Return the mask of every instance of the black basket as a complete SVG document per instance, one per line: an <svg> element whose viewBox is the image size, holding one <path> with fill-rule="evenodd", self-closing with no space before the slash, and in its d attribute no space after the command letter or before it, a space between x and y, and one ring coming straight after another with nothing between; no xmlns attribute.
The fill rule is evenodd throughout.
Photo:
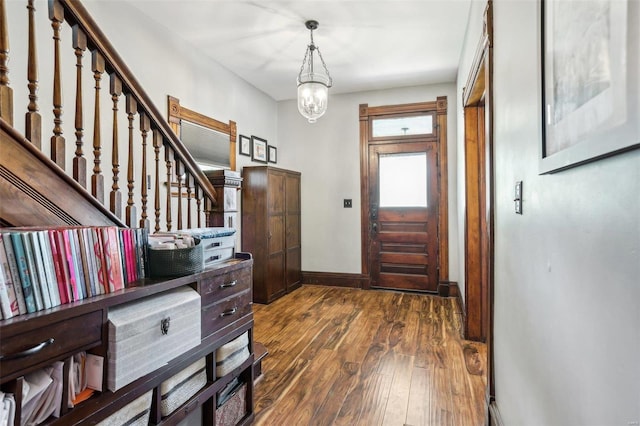
<svg viewBox="0 0 640 426"><path fill-rule="evenodd" d="M164 250L155 250L149 247L148 251L150 275L152 278L165 277L174 277L194 274L200 272L204 269L203 252L203 246L198 238L194 238L195 242L195 247Z"/></svg>

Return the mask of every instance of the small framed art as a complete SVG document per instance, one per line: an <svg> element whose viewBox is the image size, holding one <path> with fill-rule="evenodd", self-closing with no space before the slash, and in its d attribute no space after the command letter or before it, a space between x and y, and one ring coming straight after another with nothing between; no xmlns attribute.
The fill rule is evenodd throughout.
<svg viewBox="0 0 640 426"><path fill-rule="evenodd" d="M251 156L251 138L248 137L244 135L240 135L239 138L239 154L247 156Z"/></svg>
<svg viewBox="0 0 640 426"><path fill-rule="evenodd" d="M260 162L263 163L267 163L267 140L254 136L252 136L251 139L252 150L251 151L251 157L252 161Z"/></svg>
<svg viewBox="0 0 640 426"><path fill-rule="evenodd" d="M275 146L269 145L268 146L268 162L271 163L277 163L277 149Z"/></svg>

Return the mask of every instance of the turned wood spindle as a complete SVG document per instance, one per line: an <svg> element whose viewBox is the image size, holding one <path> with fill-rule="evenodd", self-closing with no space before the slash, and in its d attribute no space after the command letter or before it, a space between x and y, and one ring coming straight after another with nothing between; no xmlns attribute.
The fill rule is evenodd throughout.
<svg viewBox="0 0 640 426"><path fill-rule="evenodd" d="M6 121L12 126L13 124L13 93L12 89L9 85L9 80L8 76L9 72L8 64L9 52L9 41L7 19L5 0L0 0L0 117Z"/></svg>
<svg viewBox="0 0 640 426"><path fill-rule="evenodd" d="M133 123L135 115L137 112L137 102L132 94L126 94L126 108L129 126L128 156L127 177L127 182L128 193L127 206L125 210L126 222L127 226L130 227L135 226L136 220L136 208L134 204L134 128Z"/></svg>
<svg viewBox="0 0 640 426"><path fill-rule="evenodd" d="M196 185L195 190L196 205L197 215L196 213L197 219L197 227L200 228L201 226L202 204L202 193L201 189L199 185Z"/></svg>
<svg viewBox="0 0 640 426"><path fill-rule="evenodd" d="M153 143L155 158L155 183L154 192L155 200L154 198L155 218L155 232L159 232L161 228L160 225L160 159L160 149L162 146L162 137L161 132L154 128L153 131Z"/></svg>
<svg viewBox="0 0 640 426"><path fill-rule="evenodd" d="M184 166L177 152L174 152L174 157L176 173L178 194L177 217L177 229L181 231L183 222L182 213L182 209L183 199L182 194L184 170Z"/></svg>
<svg viewBox="0 0 640 426"><path fill-rule="evenodd" d="M141 184L141 217L139 227L149 230L150 225L147 213L148 191L147 162L147 137L150 130L150 123L149 116L141 110L139 115L140 119L140 128L142 139L142 166L141 177L142 175Z"/></svg>
<svg viewBox="0 0 640 426"><path fill-rule="evenodd" d="M61 116L63 112L62 107L62 88L60 62L60 46L61 38L60 34L62 23L64 20L64 10L59 0L51 0L49 3L49 18L52 22L54 46L54 70L53 93L53 106L54 122L53 135L51 138L51 159L64 170L66 161L65 158L65 139L62 135L63 133Z"/></svg>
<svg viewBox="0 0 640 426"><path fill-rule="evenodd" d="M95 86L94 118L93 141L94 164L92 178L92 194L100 203L104 204L104 177L102 174L100 163L101 149L101 142L100 95L102 74L105 72L105 63L104 58L99 52L94 50L92 53L92 70L94 74Z"/></svg>
<svg viewBox="0 0 640 426"><path fill-rule="evenodd" d="M76 67L76 91L75 114L75 123L76 147L75 156L73 160L73 177L82 187L86 188L86 159L83 152L83 114L82 91L82 71L83 65L82 63L84 52L87 48L87 39L85 33L81 30L77 24L72 27L73 46L77 60Z"/></svg>
<svg viewBox="0 0 640 426"><path fill-rule="evenodd" d="M119 154L118 147L119 143L118 138L118 106L119 98L122 93L122 82L116 74L110 74L110 94L112 95L113 107L113 121L112 144L112 164L113 180L112 189L110 193L110 211L120 218L122 214L122 201L118 183L119 177Z"/></svg>
<svg viewBox="0 0 640 426"><path fill-rule="evenodd" d="M194 179L190 173L187 173L185 182L187 193L187 229L190 229L192 226L192 208L191 204L192 192L192 187Z"/></svg>
<svg viewBox="0 0 640 426"><path fill-rule="evenodd" d="M27 74L29 94L29 101L25 118L25 137L40 150L42 146L42 131L41 116L38 112L37 94L38 86L38 66L37 59L36 36L35 13L34 0L29 0L27 8L29 19L28 54Z"/></svg>
<svg viewBox="0 0 640 426"><path fill-rule="evenodd" d="M172 150L168 142L164 144L165 156L165 160L167 175L167 179L166 186L167 190L166 205L166 225L167 231L171 231L172 227L172 219L171 215L172 205L172 165Z"/></svg>

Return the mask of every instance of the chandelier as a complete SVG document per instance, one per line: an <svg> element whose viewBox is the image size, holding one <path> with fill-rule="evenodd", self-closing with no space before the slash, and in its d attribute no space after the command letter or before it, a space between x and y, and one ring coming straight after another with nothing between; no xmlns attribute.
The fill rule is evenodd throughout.
<svg viewBox="0 0 640 426"><path fill-rule="evenodd" d="M310 30L310 43L307 48L297 80L297 97L298 109L302 116L308 119L309 123L313 123L326 112L328 99L328 90L332 85L332 79L327 68L319 48L314 44L313 35L313 30L317 29L319 24L314 20L310 20L305 23L306 28ZM314 54L316 50L322 64L323 70L318 71L314 69Z"/></svg>

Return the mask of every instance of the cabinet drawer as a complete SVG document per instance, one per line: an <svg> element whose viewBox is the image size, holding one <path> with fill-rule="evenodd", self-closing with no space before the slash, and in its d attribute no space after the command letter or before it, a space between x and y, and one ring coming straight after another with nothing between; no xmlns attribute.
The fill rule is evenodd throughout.
<svg viewBox="0 0 640 426"><path fill-rule="evenodd" d="M202 300L202 306L206 306L227 298L251 288L251 268L244 268L202 280L200 291Z"/></svg>
<svg viewBox="0 0 640 426"><path fill-rule="evenodd" d="M4 378L20 371L44 362L52 362L59 357L65 354L71 354L77 351L101 344L102 330L102 310L98 310L74 318L48 325L46 328L39 328L7 338L2 338L0 342L0 370Z"/></svg>
<svg viewBox="0 0 640 426"><path fill-rule="evenodd" d="M251 312L252 308L251 292L249 288L235 296L202 308L202 336L204 338L241 318Z"/></svg>

